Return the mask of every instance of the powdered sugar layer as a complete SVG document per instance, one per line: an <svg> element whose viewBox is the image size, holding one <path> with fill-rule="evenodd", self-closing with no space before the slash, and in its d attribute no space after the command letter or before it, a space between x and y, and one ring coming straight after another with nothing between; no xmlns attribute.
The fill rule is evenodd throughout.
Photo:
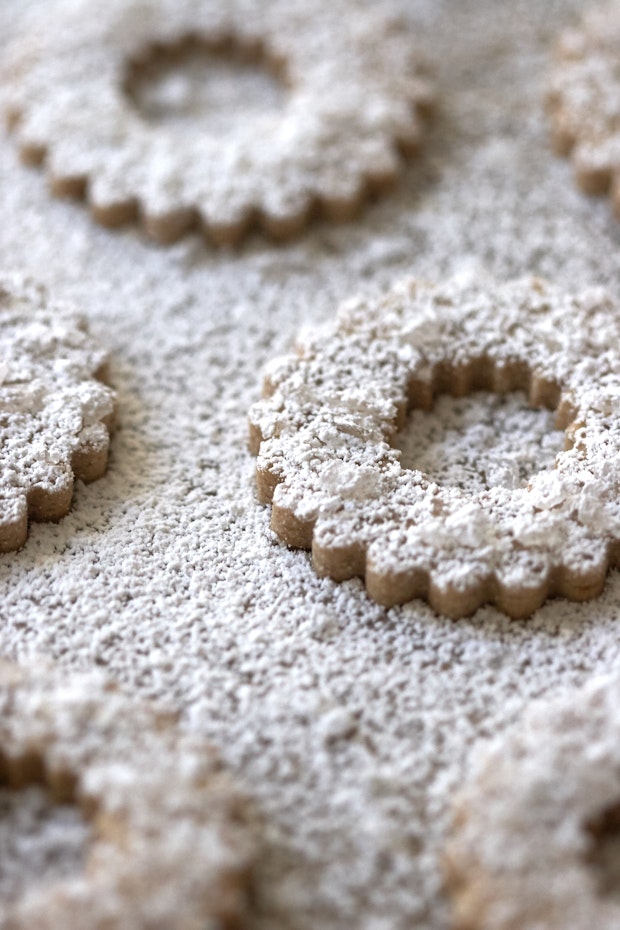
<svg viewBox="0 0 620 930"><path fill-rule="evenodd" d="M53 804L42 787L32 786L18 792L4 788L0 788L0 899L6 904L19 898L32 880L32 873L36 875L38 885L70 876L83 868L91 839L91 827L84 820L75 806L68 804Z"/></svg>
<svg viewBox="0 0 620 930"><path fill-rule="evenodd" d="M616 210L620 209L620 190L618 184L620 172L620 3L613 1L603 6L593 8L585 13L579 26L563 33L556 47L556 59L553 67L548 94L552 120L554 140L557 150L562 154L570 153L578 182L587 193L606 193L610 188Z"/></svg>
<svg viewBox="0 0 620 930"><path fill-rule="evenodd" d="M137 930L161 926L172 928L237 926L245 911L247 875L252 845L242 802L211 745L176 728L171 718L126 697L98 673L70 676L53 666L33 664L20 668L0 662L0 752L2 780L17 790L42 780L57 800L75 802L94 826L87 870L39 888L35 882L16 899L0 903L0 924L19 930L35 927L47 930L63 927L100 929L131 926Z"/></svg>
<svg viewBox="0 0 620 930"><path fill-rule="evenodd" d="M614 930L620 923L620 903L597 893L594 873L588 863L595 840L593 834L605 813L620 802L620 675L596 678L584 688L573 691L552 702L536 702L517 725L479 752L473 777L456 802L453 834L448 851L448 868L455 895L455 927L482 930L543 927L547 930L590 930Z"/></svg>
<svg viewBox="0 0 620 930"><path fill-rule="evenodd" d="M25 541L28 514L37 519L56 519L68 511L75 477L91 480L105 470L109 439L108 428L113 420L115 393L100 381L107 361L106 354L88 335L85 319L67 307L51 301L44 289L18 276L0 277L0 551L19 547Z"/></svg>
<svg viewBox="0 0 620 930"><path fill-rule="evenodd" d="M411 412L402 430L393 438L392 443L401 453L401 467L417 469L442 486L451 485L476 491L484 491L495 485L511 488L525 487L533 474L550 466L563 447L564 434L555 427L554 414L546 409L535 409L530 406L523 391L501 395L481 391L464 397L456 398L446 395L437 396L431 412L416 409Z"/></svg>
<svg viewBox="0 0 620 930"><path fill-rule="evenodd" d="M228 764L247 784L266 818L256 887L259 930L447 930L439 860L445 844L446 811L475 741L504 729L531 698L580 684L619 657L620 572L610 572L602 598L581 605L553 599L525 623L513 623L488 606L460 623L445 622L419 600L387 611L368 599L360 582L334 583L315 575L304 552L287 550L269 530L270 509L256 505L252 484L255 460L244 452L248 409L256 398L259 368L270 358L284 353L301 327L332 318L335 305L361 288L374 295L411 272L427 280L444 280L475 259L501 281L534 271L575 292L597 282L614 289L620 279L620 229L606 203L583 198L568 181L568 165L550 155L541 95L552 36L573 20L582 0L458 0L402 0L421 43L439 67L442 107L419 163L410 165L396 194L369 207L354 225L315 224L296 244L274 250L256 236L238 255L215 255L192 236L168 250L152 248L131 230L111 236L92 222L82 206L50 199L42 174L19 167L12 139L0 139L1 245L4 261L45 279L54 293L87 311L92 329L113 351L113 375L123 414L107 479L79 490L77 505L61 523L33 526L27 547L0 561L1 649L15 657L35 648L60 661L67 672L101 664L137 696L155 697L184 712L188 723L219 747ZM0 42L16 31L26 7L47 7L47 0L2 0Z"/></svg>
<svg viewBox="0 0 620 930"><path fill-rule="evenodd" d="M272 525L289 544L311 546L320 570L333 576L365 575L369 591L382 602L393 603L429 593L435 606L457 616L491 599L510 613L524 613L523 592L540 597L555 592L590 597L600 585L620 534L620 475L616 465L620 444L620 354L616 349L620 325L618 308L609 296L597 289L573 297L535 279L494 286L458 278L438 288L407 280L378 301L352 300L341 307L336 324L303 340L297 355L273 363L266 377L266 398L253 408L250 417L258 457L257 476L261 498L273 501ZM566 431L566 448L551 467L536 473L525 488L492 487L476 494L434 484L421 471L400 468L400 453L389 444L407 407L429 406L438 392L462 394L479 386L501 391L525 387L532 403L556 409L559 423Z"/></svg>
<svg viewBox="0 0 620 930"><path fill-rule="evenodd" d="M16 125L17 141L26 160L39 161L46 156L52 187L63 193L86 193L96 218L113 225L139 213L147 231L163 241L176 238L197 220L218 240L233 241L242 235L256 210L264 227L275 236L287 237L302 226L317 200L329 215L350 215L365 194L394 180L399 170L399 149L416 147L420 134L419 113L430 101L429 83L420 77L419 58L406 25L385 7L347 0L326 4L316 0L294 5L282 0L163 0L110 0L93 16L89 0L56 0L32 21L5 58L3 72L7 87L3 94L10 122ZM178 51L190 38L212 48L225 48L231 37L239 51L262 59L280 74L290 90L283 111L242 118L236 131L223 138L218 131L185 134L181 146L176 133L148 122L132 106L123 86L128 72L147 58L155 45Z"/></svg>

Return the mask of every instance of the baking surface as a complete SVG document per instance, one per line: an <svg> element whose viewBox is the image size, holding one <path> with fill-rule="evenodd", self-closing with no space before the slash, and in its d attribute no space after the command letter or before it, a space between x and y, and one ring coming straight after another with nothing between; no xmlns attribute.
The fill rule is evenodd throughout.
<svg viewBox="0 0 620 930"><path fill-rule="evenodd" d="M11 139L0 138L0 263L30 272L89 316L92 330L112 352L112 378L119 395L120 420L107 477L77 491L72 512L58 525L34 525L24 550L0 559L0 651L14 658L38 651L71 668L103 667L131 691L182 711L186 723L214 741L255 802L264 823L257 889L256 930L399 930L414 927L444 930L448 918L439 865L451 794L462 781L474 745L513 722L531 698L561 691L617 664L620 575L612 571L601 599L581 606L553 600L527 622L511 622L489 607L458 624L438 617L419 602L385 612L368 600L359 581L339 585L315 577L306 553L286 551L269 531L269 511L254 500L252 458L246 450L247 410L259 394L261 365L288 348L299 328L331 318L336 303L354 292L378 293L407 273L434 280L472 268L501 279L536 272L571 290L602 283L616 293L620 279L620 227L606 199L588 199L575 189L569 164L551 154L542 100L551 40L584 6L576 0L402 0L436 71L440 105L422 156L412 163L394 194L365 210L359 221L339 227L318 224L291 246L275 247L255 236L238 254L216 252L194 236L168 249L154 247L133 231L110 233L95 227L82 206L50 200L41 173L19 166ZM2 0L0 36L15 30L24 0Z"/></svg>

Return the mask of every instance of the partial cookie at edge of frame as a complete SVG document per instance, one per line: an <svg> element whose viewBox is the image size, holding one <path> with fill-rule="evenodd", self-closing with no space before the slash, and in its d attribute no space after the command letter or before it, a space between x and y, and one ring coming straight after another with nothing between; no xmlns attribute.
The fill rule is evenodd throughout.
<svg viewBox="0 0 620 930"><path fill-rule="evenodd" d="M620 924L620 903L601 888L596 869L596 848L608 822L616 832L620 791L620 676L615 672L552 701L538 701L528 709L522 721L496 739L479 755L473 776L455 798L453 831L446 850L446 874L454 905L453 924L455 930L544 930L615 930Z"/></svg>
<svg viewBox="0 0 620 930"><path fill-rule="evenodd" d="M101 478L107 468L110 430L114 424L116 395L104 382L107 377L107 355L89 335L85 318L73 309L52 300L43 288L19 275L1 275L0 280L0 553L20 548L26 541L29 519L40 521L57 521L70 510L75 478L88 482Z"/></svg>
<svg viewBox="0 0 620 930"><path fill-rule="evenodd" d="M16 902L0 905L0 923L14 930L59 930L110 930L115 927L142 930L165 926L173 930L242 927L247 914L249 877L254 854L254 843L247 805L223 768L214 748L201 739L179 728L172 717L127 697L99 673L72 674L43 662L19 666L0 660L0 782L14 790L37 784L46 787L54 803L75 803L92 827L93 836L84 872L40 887L34 881Z"/></svg>
<svg viewBox="0 0 620 930"><path fill-rule="evenodd" d="M620 216L620 72L620 3L612 2L588 10L577 27L565 31L556 43L554 59L547 94L547 101L551 119L553 145L558 154L570 157L578 185L585 192L591 194L610 194L615 212Z"/></svg>

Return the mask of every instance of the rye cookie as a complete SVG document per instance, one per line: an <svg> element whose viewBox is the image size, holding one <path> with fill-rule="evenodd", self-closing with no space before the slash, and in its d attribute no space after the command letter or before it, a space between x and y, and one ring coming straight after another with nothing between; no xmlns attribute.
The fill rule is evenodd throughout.
<svg viewBox="0 0 620 930"><path fill-rule="evenodd" d="M423 597L440 613L458 618L489 602L513 617L527 617L549 597L558 594L579 602L600 594L608 568L620 560L620 306L600 288L573 295L534 278L501 284L458 277L441 286L406 280L380 299L355 298L342 305L334 322L303 337L295 354L271 363L264 384L264 397L250 412L250 447L257 456L256 481L260 501L272 504L271 527L290 546L311 549L315 571L336 580L364 577L369 595L386 607ZM394 441L412 409L431 410L438 394L462 396L479 389L500 393L523 391L532 405L554 411L556 427L564 431L564 450L520 487L492 486L474 491L439 484L415 467L404 468Z"/></svg>
<svg viewBox="0 0 620 930"><path fill-rule="evenodd" d="M3 106L24 162L44 165L53 193L85 198L95 219L109 228L137 220L154 239L167 244L198 226L216 243L235 244L255 225L275 239L291 238L318 212L333 220L351 219L366 198L392 185L401 171L402 156L416 149L423 133L422 117L431 104L432 93L411 28L387 3L374 4L358 0L307 0L303 3L273 0L108 0L93 12L92 0L52 0L25 21L0 65ZM241 86L241 97L228 81L222 97L203 100L207 118L179 123L166 119L186 107L192 91L186 68L201 55L209 67L199 83L215 85L222 68L237 69L239 81L251 66L258 74ZM272 106L243 107L245 97L253 95L260 71L271 78L281 98ZM164 97L156 113L141 92L159 80Z"/></svg>
<svg viewBox="0 0 620 930"><path fill-rule="evenodd" d="M16 275L1 275L0 280L0 553L20 548L27 538L28 520L57 521L70 509L76 479L89 482L101 477L107 469L110 430L114 421L116 395L106 384L108 360L106 353L89 334L86 318L68 306L52 299L46 290L31 281Z"/></svg>
<svg viewBox="0 0 620 930"><path fill-rule="evenodd" d="M610 194L616 213L620 214L620 2L611 2L604 6L594 7L585 12L579 25L564 32L556 43L554 61L547 95L551 121L554 147L559 154L570 157L577 182L584 192L592 194Z"/></svg>
<svg viewBox="0 0 620 930"><path fill-rule="evenodd" d="M553 701L537 701L514 728L494 739L479 758L475 772L456 800L453 829L446 856L446 871L454 902L454 930L615 930L620 924L620 900L617 895L620 801L620 675L602 677Z"/></svg>

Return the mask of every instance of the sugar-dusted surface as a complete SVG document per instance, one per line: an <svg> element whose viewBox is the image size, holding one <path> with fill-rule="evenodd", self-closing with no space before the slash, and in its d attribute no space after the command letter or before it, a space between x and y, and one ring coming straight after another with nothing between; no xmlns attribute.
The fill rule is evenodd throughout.
<svg viewBox="0 0 620 930"><path fill-rule="evenodd" d="M52 803L44 789L32 786L19 792L4 788L0 790L0 898L4 903L15 901L27 888L33 872L37 877L37 884L42 885L74 875L84 868L92 831L74 805L67 804L57 805Z"/></svg>
<svg viewBox="0 0 620 930"><path fill-rule="evenodd" d="M439 281L466 267L481 267L500 280L537 272L570 291L601 284L617 292L620 281L620 229L607 201L586 199L571 183L569 166L550 152L542 102L550 44L558 31L575 20L581 3L408 0L405 5L425 47L437 61L441 106L422 162L413 164L397 194L373 206L357 223L337 228L319 224L293 246L277 250L254 238L236 257L210 252L197 238L160 251L131 234L111 234L94 227L81 207L51 201L41 174L19 167L11 139L0 143L1 245L5 260L36 274L88 313L93 331L113 353L112 375L123 414L106 478L80 491L74 509L59 525L34 525L26 549L1 561L0 647L14 656L36 647L70 668L100 664L139 695L159 695L220 746L228 764L247 781L266 818L256 925L261 930L411 930L445 930L447 913L438 866L451 795L463 779L471 749L483 737L501 732L530 699L580 682L619 661L620 577L612 571L601 599L583 606L551 601L528 622L512 624L489 607L457 625L416 604L386 612L369 603L357 581L340 585L317 580L304 554L283 550L268 531L269 511L256 505L252 481L255 460L246 451L247 411L260 392L260 365L288 350L301 326L329 320L337 302L360 290L374 296L406 274ZM0 7L0 35L13 30L23 0L6 0Z"/></svg>
<svg viewBox="0 0 620 930"><path fill-rule="evenodd" d="M392 440L393 446L401 451L401 468L419 469L432 480L445 487L455 486L472 491L482 491L494 486L516 489L525 486L532 475L551 466L564 445L564 435L555 425L552 412L544 408L531 408L523 391L517 391L499 395L485 391L477 391L467 396L455 398L448 395L438 396L431 412L418 409L410 413L404 426Z"/></svg>

